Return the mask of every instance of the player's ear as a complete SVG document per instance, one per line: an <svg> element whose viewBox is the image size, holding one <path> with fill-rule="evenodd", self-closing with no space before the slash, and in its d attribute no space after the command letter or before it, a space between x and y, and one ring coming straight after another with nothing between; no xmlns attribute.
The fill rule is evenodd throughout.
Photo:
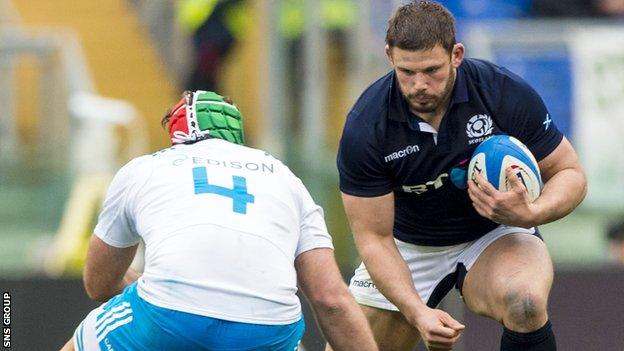
<svg viewBox="0 0 624 351"><path fill-rule="evenodd" d="M459 67L461 64L464 58L465 52L465 48L463 44L461 43L456 43L453 47L451 54L451 62L454 67Z"/></svg>
<svg viewBox="0 0 624 351"><path fill-rule="evenodd" d="M392 50L389 45L385 45L384 51L385 51L386 56L388 59L391 65L393 65L392 52Z"/></svg>

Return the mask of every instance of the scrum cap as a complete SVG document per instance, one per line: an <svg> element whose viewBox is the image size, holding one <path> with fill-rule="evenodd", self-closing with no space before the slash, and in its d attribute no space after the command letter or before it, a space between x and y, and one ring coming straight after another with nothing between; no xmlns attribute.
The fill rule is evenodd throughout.
<svg viewBox="0 0 624 351"><path fill-rule="evenodd" d="M242 116L237 107L224 99L221 95L208 91L197 90L197 91L185 93L183 98L174 106L169 115L169 126L168 130L171 139L172 145L183 143L190 143L208 138L217 138L238 144L244 144L244 136Z"/></svg>

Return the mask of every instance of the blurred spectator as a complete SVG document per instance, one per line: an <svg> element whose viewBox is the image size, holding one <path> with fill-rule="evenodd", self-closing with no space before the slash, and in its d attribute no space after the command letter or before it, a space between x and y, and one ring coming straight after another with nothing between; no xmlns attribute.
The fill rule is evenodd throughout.
<svg viewBox="0 0 624 351"><path fill-rule="evenodd" d="M607 231L607 237L609 244L609 257L611 262L624 266L624 221L620 221L610 225Z"/></svg>
<svg viewBox="0 0 624 351"><path fill-rule="evenodd" d="M620 0L533 0L532 9L533 14L538 17L615 17L624 15L624 1Z"/></svg>
<svg viewBox="0 0 624 351"><path fill-rule="evenodd" d="M222 69L222 65L236 42L246 30L249 22L249 15L245 0L183 0L179 2L177 17L178 23L188 32L192 35L192 44L194 51L192 67L186 80L183 84L186 90L221 90L219 82L219 73Z"/></svg>
<svg viewBox="0 0 624 351"><path fill-rule="evenodd" d="M313 19L310 14L306 14L306 4L304 0L284 0L279 3L278 30L286 42L287 83L289 96L288 100L293 102L288 106L288 115L294 116L291 127L297 131L300 127L300 123L303 118L301 108L302 96L304 89L301 77L305 76L305 62L303 40L307 27L306 19ZM329 70L328 94L334 101L339 101L338 93L344 80L341 73L332 74L336 72L342 72L346 71L347 47L348 43L346 33L356 24L358 17L358 9L356 0L318 0L319 11L317 20L320 27L327 35L328 42L326 59ZM333 110L337 106L332 106Z"/></svg>

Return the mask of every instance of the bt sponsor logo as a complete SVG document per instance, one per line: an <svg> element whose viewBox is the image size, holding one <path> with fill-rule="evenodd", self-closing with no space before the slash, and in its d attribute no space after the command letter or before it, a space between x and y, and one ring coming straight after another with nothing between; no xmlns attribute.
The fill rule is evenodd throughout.
<svg viewBox="0 0 624 351"><path fill-rule="evenodd" d="M410 193L421 194L426 192L430 190L436 190L440 188L444 185L446 179L450 177L448 173L443 173L438 176L435 180L429 181L423 184L413 185L402 185L402 191Z"/></svg>

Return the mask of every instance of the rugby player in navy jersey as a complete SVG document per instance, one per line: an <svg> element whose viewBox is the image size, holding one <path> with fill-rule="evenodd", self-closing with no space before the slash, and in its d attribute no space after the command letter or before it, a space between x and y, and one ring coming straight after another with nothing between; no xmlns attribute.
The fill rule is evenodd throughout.
<svg viewBox="0 0 624 351"><path fill-rule="evenodd" d="M460 290L467 308L476 313L498 321L503 328L500 350L556 350L556 341L547 311L547 302L553 279L553 266L546 247L534 227L562 218L579 205L586 193L586 179L572 146L557 128L538 94L518 76L487 61L465 58L464 45L456 42L453 15L436 2L418 1L400 7L389 20L385 50L393 70L375 82L364 91L348 115L337 158L343 202L362 262L350 282L350 289L366 314L381 350L412 350L421 338L430 350L451 350L465 327L447 313L435 307L453 286ZM464 168L477 145L491 135L510 134L525 143L539 162L544 185L542 194L532 203L520 181L507 169L513 190L501 193L482 177L466 182Z"/></svg>

